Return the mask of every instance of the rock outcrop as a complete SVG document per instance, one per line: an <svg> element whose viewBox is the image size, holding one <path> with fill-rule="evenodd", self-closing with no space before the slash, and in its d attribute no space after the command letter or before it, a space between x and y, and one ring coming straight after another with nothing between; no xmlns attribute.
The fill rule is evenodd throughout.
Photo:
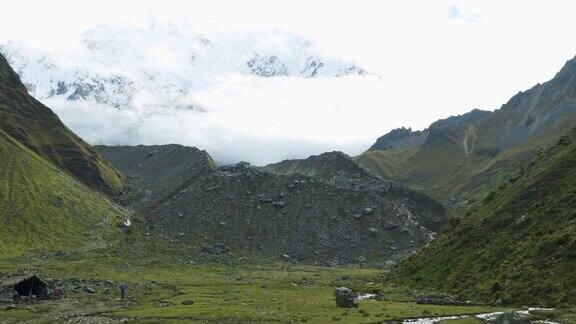
<svg viewBox="0 0 576 324"><path fill-rule="evenodd" d="M351 308L358 307L358 304L355 299L356 295L353 291L348 288L344 287L340 287L336 289L335 294L335 298L337 306L343 308Z"/></svg>

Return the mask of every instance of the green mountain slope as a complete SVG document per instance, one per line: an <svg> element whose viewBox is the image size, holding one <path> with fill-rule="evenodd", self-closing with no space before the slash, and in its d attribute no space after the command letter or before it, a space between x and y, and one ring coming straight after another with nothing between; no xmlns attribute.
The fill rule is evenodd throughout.
<svg viewBox="0 0 576 324"><path fill-rule="evenodd" d="M26 147L4 132L0 131L0 247L0 257L12 256L33 250L49 251L59 249L68 249L82 246L94 239L107 239L117 234L116 224L126 217L126 212L111 202L102 194L93 190Z"/></svg>
<svg viewBox="0 0 576 324"><path fill-rule="evenodd" d="M103 191L109 194L117 194L123 189L123 179L120 173L114 169L110 163L99 156L97 152L67 128L51 110L30 96L16 74L10 67L4 57L0 54L0 129L30 149L53 162L89 186Z"/></svg>
<svg viewBox="0 0 576 324"><path fill-rule="evenodd" d="M52 111L31 97L4 58L0 56L0 247L0 257L19 255L31 251L45 251L83 247L90 243L104 243L118 234L116 226L120 220L126 219L126 211L109 201L103 193L114 194L122 190L123 180L120 174L92 148L64 126Z"/></svg>
<svg viewBox="0 0 576 324"><path fill-rule="evenodd" d="M366 152L356 158L359 163L384 177L406 183L415 189L422 190L440 199L455 197L462 201L483 197L494 186L525 161L531 158L537 149L557 139L576 125L576 58L568 61L552 80L534 87L513 97L499 109L491 113L475 110L461 116L451 117L434 123L425 131L413 131L409 129L397 129L383 136Z"/></svg>
<svg viewBox="0 0 576 324"><path fill-rule="evenodd" d="M495 191L489 194L481 205L463 216L455 217L440 235L421 251L400 264L395 275L395 280L420 288L454 293L464 298L474 298L491 303L499 299L508 303L552 306L576 302L576 178L576 129L547 149L540 150L532 161L525 164Z"/></svg>

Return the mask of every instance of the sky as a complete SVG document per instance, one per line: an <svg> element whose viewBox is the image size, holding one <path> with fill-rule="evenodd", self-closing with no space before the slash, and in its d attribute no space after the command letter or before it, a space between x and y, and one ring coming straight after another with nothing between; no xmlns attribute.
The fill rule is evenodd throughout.
<svg viewBox="0 0 576 324"><path fill-rule="evenodd" d="M571 41L576 26L574 1L486 0L478 1L430 0L414 1L251 1L177 1L173 0L151 1L42 1L20 0L3 4L4 15L0 21L0 44L14 39L33 46L55 49L73 48L86 29L98 24L147 25L151 20L168 21L184 20L207 30L252 32L277 28L308 38L327 56L353 61L363 68L380 76L378 83L356 79L335 81L319 80L313 83L300 80L282 86L254 84L253 80L242 80L240 89L245 89L237 104L246 107L246 113L220 108L219 123L210 127L194 123L196 137L187 136L183 127L173 138L144 132L140 138L125 140L130 143L158 144L188 138L181 143L206 149L223 161L247 160L259 165L285 158L303 157L329 150L342 150L351 155L360 154L380 136L394 128L404 126L421 130L437 119L464 113L474 108L496 110L516 93L548 80L576 53L576 42ZM82 136L89 136L82 114L93 110L86 108L70 113L71 107L54 108ZM288 111L292 106L305 105L294 110L298 118L265 107L276 106ZM173 128L179 117L163 120L166 129ZM223 106L236 104L233 97L216 102ZM106 136L87 140L113 144ZM238 86L238 82L220 85L228 91ZM337 113L323 119L323 112L336 109ZM208 137L214 131L225 135Z"/></svg>

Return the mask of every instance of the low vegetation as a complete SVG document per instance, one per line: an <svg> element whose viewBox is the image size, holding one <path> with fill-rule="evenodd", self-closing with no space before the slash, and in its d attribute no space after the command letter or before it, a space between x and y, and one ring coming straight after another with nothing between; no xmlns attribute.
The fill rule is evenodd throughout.
<svg viewBox="0 0 576 324"><path fill-rule="evenodd" d="M144 260L137 258L132 246L124 246L86 252L71 251L68 257L40 255L25 258L0 260L0 264L5 276L23 271L37 271L54 286L63 287L65 296L63 300L17 303L10 307L0 306L0 317L3 321L16 322L31 320L113 321L123 319L147 321L270 322L296 322L329 323L340 321L347 323L368 323L394 319L493 312L499 308L476 306L454 306L420 305L413 302L414 296L410 292L397 287L385 286L380 282L382 270L352 267L334 268L308 266L289 263L250 259L236 260L231 266L220 262L200 263L177 262L178 257L168 261L162 254L150 255ZM343 284L361 292L379 292L385 300L361 300L358 308L350 309L337 308L334 298L334 290ZM126 301L120 301L118 286L122 281L129 285Z"/></svg>
<svg viewBox="0 0 576 324"><path fill-rule="evenodd" d="M427 289L448 291L464 298L471 298L491 303L540 305L544 306L567 307L576 303L576 276L572 275L576 267L576 216L574 208L576 204L576 131L572 131L569 135L563 137L551 148L541 150L537 158L523 167L495 190L486 196L482 204L465 214L453 217L443 232L428 246L402 263L396 274L395 281Z"/></svg>
<svg viewBox="0 0 576 324"><path fill-rule="evenodd" d="M0 257L30 253L34 251L51 251L81 246L85 245L89 238L97 238L101 240L107 240L114 235L118 235L116 225L121 220L127 217L127 211L111 202L102 194L87 187L79 181L15 140L0 130L0 190L0 212L2 225L0 227ZM93 244L98 244L96 240L92 240Z"/></svg>

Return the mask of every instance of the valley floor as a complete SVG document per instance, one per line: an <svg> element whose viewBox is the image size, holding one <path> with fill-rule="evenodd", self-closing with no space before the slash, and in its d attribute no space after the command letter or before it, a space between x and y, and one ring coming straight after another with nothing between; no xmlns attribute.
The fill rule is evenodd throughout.
<svg viewBox="0 0 576 324"><path fill-rule="evenodd" d="M39 273L52 286L63 287L65 297L60 300L0 304L0 323L20 322L47 322L101 323L125 321L152 322L194 321L201 322L297 322L326 323L338 321L349 323L370 323L421 317L431 317L494 312L502 309L478 306L451 306L419 305L413 302L413 293L391 286L382 285L382 270L353 267L331 268L284 263L262 262L256 263L252 260L242 260L233 265L218 263L199 264L184 262L115 257L63 253L59 257L53 254L15 259L0 260L0 268L4 277L23 272ZM361 300L358 308L346 309L336 307L334 299L334 289L340 286L347 286L366 293L384 293L385 301ZM127 299L120 301L118 285L122 282L128 283Z"/></svg>
<svg viewBox="0 0 576 324"><path fill-rule="evenodd" d="M13 273L21 271L42 271L42 278L54 278L65 291L65 298L61 301L48 301L1 305L0 318L5 322L20 322L28 320L115 321L123 319L134 320L191 320L217 322L228 321L269 322L273 321L290 322L329 322L340 320L347 322L371 322L389 319L438 315L474 313L492 311L484 307L457 307L425 306L407 302L381 301L361 301L358 309L347 310L336 307L334 300L334 288L344 285L377 293L381 288L377 283L380 277L380 270L353 268L331 268L295 265L279 263L256 266L249 262L232 266L221 264L155 264L148 262L139 264L138 260L104 259L87 260L74 257L65 260L41 257L27 259L26 265L5 261L1 268ZM122 281L129 285L126 302L119 300L118 285ZM403 299L398 291L392 291L393 298ZM182 305L187 300L193 300L193 305ZM87 293L92 288L95 293Z"/></svg>

